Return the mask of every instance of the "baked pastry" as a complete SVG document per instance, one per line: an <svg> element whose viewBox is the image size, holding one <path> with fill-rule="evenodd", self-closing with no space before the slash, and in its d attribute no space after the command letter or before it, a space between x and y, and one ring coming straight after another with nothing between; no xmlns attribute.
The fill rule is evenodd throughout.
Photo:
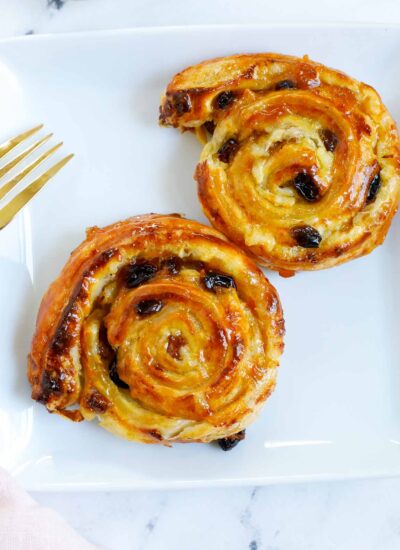
<svg viewBox="0 0 400 550"><path fill-rule="evenodd" d="M47 291L42 301L29 357L28 373L33 398L46 406L49 412L61 414L75 421L98 418L102 427L125 438L145 443L204 442L235 436L222 444L231 446L242 437L241 431L253 421L275 384L278 363L283 347L283 317L277 293L256 265L222 235L213 229L175 215L143 215L99 229L95 227L88 230L86 239L72 254L60 275Z"/></svg>
<svg viewBox="0 0 400 550"><path fill-rule="evenodd" d="M178 73L167 86L160 109L160 124L187 130L194 130L205 144L195 173L201 202L205 213L213 225L267 266L288 275L295 271L327 268L366 254L383 242L398 204L400 188L399 139L394 122L374 89L339 72L305 58L299 58L275 54L238 55L207 61Z"/></svg>

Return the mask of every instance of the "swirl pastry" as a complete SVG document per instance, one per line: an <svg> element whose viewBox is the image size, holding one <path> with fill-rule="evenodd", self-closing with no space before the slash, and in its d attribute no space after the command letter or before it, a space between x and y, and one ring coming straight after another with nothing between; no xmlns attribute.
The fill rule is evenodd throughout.
<svg viewBox="0 0 400 550"><path fill-rule="evenodd" d="M226 56L188 68L174 77L165 92L160 110L160 121L162 125L194 130L206 142L195 173L201 202L205 213L214 226L258 259L263 264L288 275L297 270L315 270L333 266L368 253L383 242L398 204L400 187L399 139L395 124L374 89L343 74L307 59L274 54Z"/></svg>
<svg viewBox="0 0 400 550"><path fill-rule="evenodd" d="M102 427L125 438L145 443L204 442L235 436L224 445L231 446L243 436L239 433L252 422L274 387L278 363L283 346L283 319L278 295L257 266L223 236L213 229L177 216L143 215L103 228L90 228L86 239L72 254L60 275L45 294L39 312L29 360L28 373L34 399L44 404L48 410L76 420L98 418Z"/></svg>

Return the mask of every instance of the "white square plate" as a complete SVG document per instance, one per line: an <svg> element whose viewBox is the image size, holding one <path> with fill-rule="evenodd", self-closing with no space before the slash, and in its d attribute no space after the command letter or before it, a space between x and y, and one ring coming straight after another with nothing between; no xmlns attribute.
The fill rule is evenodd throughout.
<svg viewBox="0 0 400 550"><path fill-rule="evenodd" d="M395 220L385 245L366 258L323 272L301 274L288 280L269 273L282 298L287 326L286 348L275 394L269 399L258 421L248 431L246 441L228 454L211 445L176 445L173 449L139 445L118 439L93 423L74 424L47 413L44 407L32 402L26 376L26 358L40 296L59 271L72 249L83 239L86 226L103 225L141 212L184 212L189 217L204 221L192 176L201 149L194 136L157 127L159 96L175 71L212 56L243 52L273 51L297 55L309 54L311 58L341 70L376 87L394 116L400 121L400 70L395 61L400 50L399 28L339 26L308 27L286 26L255 26L251 27L165 28L75 35L31 37L0 42L0 141L39 122L65 140L64 152L76 152L75 158L0 235L0 462L29 489L176 487L201 485L254 484L293 480L400 474L400 385L398 305L400 268L399 219Z"/></svg>

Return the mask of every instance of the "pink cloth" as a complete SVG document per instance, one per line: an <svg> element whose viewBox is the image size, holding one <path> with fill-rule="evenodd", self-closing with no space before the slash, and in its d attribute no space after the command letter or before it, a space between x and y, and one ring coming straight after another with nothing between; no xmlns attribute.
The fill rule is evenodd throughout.
<svg viewBox="0 0 400 550"><path fill-rule="evenodd" d="M99 550L99 548L90 544L83 539L56 513L52 510L40 507L4 470L0 469L0 550Z"/></svg>

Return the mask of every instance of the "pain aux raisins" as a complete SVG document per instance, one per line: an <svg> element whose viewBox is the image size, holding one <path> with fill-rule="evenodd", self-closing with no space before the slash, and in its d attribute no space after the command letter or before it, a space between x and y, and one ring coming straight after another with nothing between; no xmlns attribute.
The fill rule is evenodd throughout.
<svg viewBox="0 0 400 550"><path fill-rule="evenodd" d="M228 451L232 449L237 446L239 442L245 439L245 430L243 430L233 435L226 438L221 439L217 440L218 444L223 451Z"/></svg>
<svg viewBox="0 0 400 550"><path fill-rule="evenodd" d="M220 161L225 163L229 163L233 158L237 152L239 148L239 144L236 139L230 137L220 148L217 154Z"/></svg>
<svg viewBox="0 0 400 550"><path fill-rule="evenodd" d="M222 91L216 98L216 105L219 109L223 110L227 108L228 106L232 104L235 99L235 94L231 91Z"/></svg>
<svg viewBox="0 0 400 550"><path fill-rule="evenodd" d="M144 300L137 303L135 307L136 311L139 315L144 316L150 315L159 312L163 308L163 304L160 300L152 299Z"/></svg>
<svg viewBox="0 0 400 550"><path fill-rule="evenodd" d="M313 176L304 171L297 174L293 181L293 184L296 190L302 198L309 202L313 202L317 201L320 197L319 189L314 180Z"/></svg>
<svg viewBox="0 0 400 550"><path fill-rule="evenodd" d="M368 192L366 200L366 204L369 204L373 202L376 198L376 197L381 185L381 181L380 172L379 172L375 174L370 183Z"/></svg>
<svg viewBox="0 0 400 550"><path fill-rule="evenodd" d="M318 248L322 239L321 235L316 229L311 226L306 225L293 228L291 232L294 239L298 245L304 248Z"/></svg>
<svg viewBox="0 0 400 550"><path fill-rule="evenodd" d="M237 288L234 279L230 276L211 272L206 274L204 278L204 283L205 287L209 290L214 290L214 287L231 288Z"/></svg>
<svg viewBox="0 0 400 550"><path fill-rule="evenodd" d="M135 288L148 281L154 277L157 271L157 267L152 264L139 263L137 264L132 264L127 267L125 274L125 282L126 286L130 289Z"/></svg>

